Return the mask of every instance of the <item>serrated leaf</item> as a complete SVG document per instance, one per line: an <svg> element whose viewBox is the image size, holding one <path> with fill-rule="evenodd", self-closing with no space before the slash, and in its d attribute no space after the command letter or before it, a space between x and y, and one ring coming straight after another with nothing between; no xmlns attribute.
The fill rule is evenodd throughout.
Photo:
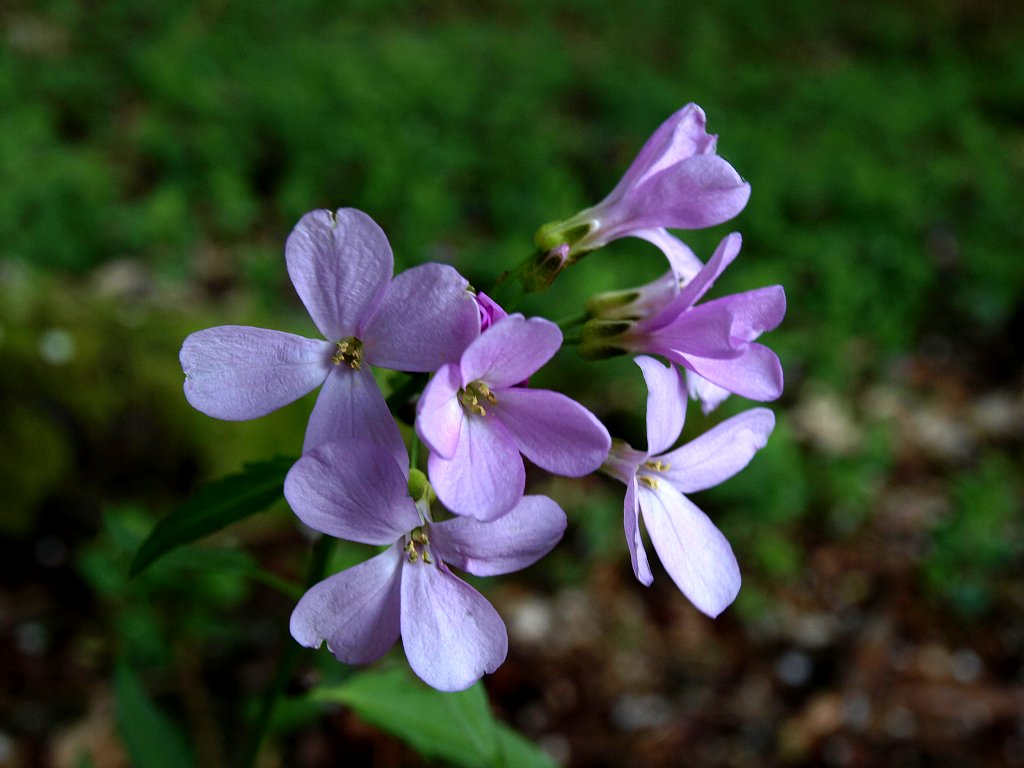
<svg viewBox="0 0 1024 768"><path fill-rule="evenodd" d="M129 570L130 577L136 575L169 551L195 541L267 508L282 497L284 479L295 460L287 457L276 457L266 461L246 464L242 471L206 485L193 497L160 521L136 551Z"/></svg>
<svg viewBox="0 0 1024 768"><path fill-rule="evenodd" d="M314 691L311 695L315 700L347 705L366 721L396 736L425 757L440 760L460 768L491 768L498 765L507 768L554 768L555 764L538 748L508 727L494 721L482 684L478 683L465 691L453 693L443 693L430 688L400 667L357 673L340 685Z"/></svg>
<svg viewBox="0 0 1024 768"><path fill-rule="evenodd" d="M171 721L150 700L134 671L127 664L120 662L115 669L114 681L116 700L116 718L119 732L132 765L138 768L177 768L196 764L185 737Z"/></svg>

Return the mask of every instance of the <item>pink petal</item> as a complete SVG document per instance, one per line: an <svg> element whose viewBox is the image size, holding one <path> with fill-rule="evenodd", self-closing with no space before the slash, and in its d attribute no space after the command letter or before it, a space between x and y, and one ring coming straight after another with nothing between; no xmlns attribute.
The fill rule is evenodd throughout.
<svg viewBox="0 0 1024 768"><path fill-rule="evenodd" d="M300 458L288 473L284 486L285 496L294 512L307 526L335 537L373 545L389 544L421 523L409 491L407 483L408 462L402 465L397 464L390 453L381 447L361 441L328 443L318 446Z"/></svg>
<svg viewBox="0 0 1024 768"><path fill-rule="evenodd" d="M684 426L688 396L679 370L673 365L665 366L653 358L645 356L635 358L636 363L641 369L648 388L646 423L649 455L662 452L673 445L681 433Z"/></svg>
<svg viewBox="0 0 1024 768"><path fill-rule="evenodd" d="M743 210L750 196L750 185L744 181L729 163L716 155L698 155L668 167L644 181L628 199L630 229L662 226L674 229L699 229L720 224L733 218Z"/></svg>
<svg viewBox="0 0 1024 768"><path fill-rule="evenodd" d="M560 541L566 526L566 516L556 502L544 496L524 496L519 503L508 512L492 522L482 522L466 517L458 517L430 526L430 539L432 551L449 565L479 576L506 574L527 567L548 553Z"/></svg>
<svg viewBox="0 0 1024 768"><path fill-rule="evenodd" d="M478 680L483 674L495 671L503 662L507 653L508 642L505 625L491 604L474 589L453 575L441 563L427 564L422 561L406 563L402 569L401 632L406 655L413 671L430 686L443 691L463 690Z"/></svg>
<svg viewBox="0 0 1024 768"><path fill-rule="evenodd" d="M349 336L360 336L362 323L371 317L382 297L393 271L393 255L386 237L381 229L366 213L346 207L333 214L326 210L311 211L301 218L286 242L286 261L289 274L297 292L315 324L326 339L336 341Z"/></svg>
<svg viewBox="0 0 1024 768"><path fill-rule="evenodd" d="M527 320L520 314L514 314L499 320L470 344L462 356L461 367L463 387L478 379L484 381L493 389L513 386L525 380L551 359L561 345L562 335L557 325L545 319L536 317Z"/></svg>
<svg viewBox="0 0 1024 768"><path fill-rule="evenodd" d="M483 521L493 520L510 510L522 497L525 484L525 470L514 440L502 423L490 417L467 416L462 421L456 450L451 459L446 459L434 452L429 455L428 468L430 481L442 503L451 511Z"/></svg>
<svg viewBox="0 0 1024 768"><path fill-rule="evenodd" d="M763 333L774 329L782 322L786 311L786 298L782 286L777 285L731 295L708 302L702 306L726 309L733 317L730 334L735 338L751 342Z"/></svg>
<svg viewBox="0 0 1024 768"><path fill-rule="evenodd" d="M638 488L640 505L647 531L664 567L684 595L702 612L715 618L735 599L740 587L741 579L737 562L728 541L703 512L666 482L660 482L657 491L642 486Z"/></svg>
<svg viewBox="0 0 1024 768"><path fill-rule="evenodd" d="M396 544L368 561L328 578L309 589L296 606L290 619L290 630L294 639L305 647L316 648L326 639L330 651L341 661L350 664L365 664L380 658L391 648L400 635L401 569L403 550Z"/></svg>
<svg viewBox="0 0 1024 768"><path fill-rule="evenodd" d="M375 444L390 452L396 463L408 467L408 456L403 439L368 365L356 370L344 364L334 366L319 394L307 427L303 452L307 452L316 446L335 441L349 442L359 440Z"/></svg>
<svg viewBox="0 0 1024 768"><path fill-rule="evenodd" d="M366 360L376 366L411 372L433 372L446 363L457 363L464 350L479 334L479 311L465 279L453 267L434 263L417 266L399 274L389 285L379 307L363 332Z"/></svg>
<svg viewBox="0 0 1024 768"><path fill-rule="evenodd" d="M742 237L737 231L726 236L719 244L708 263L680 293L672 307L667 313L691 307L699 301L710 289L721 274L735 259L738 255L742 245Z"/></svg>
<svg viewBox="0 0 1024 768"><path fill-rule="evenodd" d="M517 447L528 459L549 472L578 478L597 470L607 457L611 443L608 431L592 413L577 402L558 392L520 388L511 388L495 392L498 402L493 409L494 418L499 419L514 439Z"/></svg>
<svg viewBox="0 0 1024 768"><path fill-rule="evenodd" d="M649 586L653 581L653 576L649 564L639 526L639 504L637 496L637 481L634 477L628 482L624 502L624 529L627 546L635 576L644 586Z"/></svg>
<svg viewBox="0 0 1024 768"><path fill-rule="evenodd" d="M456 397L461 386L460 371L456 365L445 365L430 379L418 401L415 426L417 433L430 450L438 454L443 458L450 459L454 456L458 443L465 411Z"/></svg>
<svg viewBox="0 0 1024 768"><path fill-rule="evenodd" d="M739 356L732 359L715 359L705 358L695 355L687 355L681 363L713 383L731 392L753 400L765 402L777 399L783 391L784 382L781 364L776 354L763 345L753 343L746 346Z"/></svg>
<svg viewBox="0 0 1024 768"><path fill-rule="evenodd" d="M695 155L715 152L716 136L706 134L706 119L703 110L691 102L673 114L660 125L645 143L635 159L616 187L606 199L616 199L663 169Z"/></svg>
<svg viewBox="0 0 1024 768"><path fill-rule="evenodd" d="M243 420L262 416L305 395L323 382L331 368L330 357L334 347L330 343L266 329L238 326L222 326L193 333L185 339L180 354L180 361L185 374L184 392L187 400L196 409L215 418L230 420Z"/></svg>
<svg viewBox="0 0 1024 768"><path fill-rule="evenodd" d="M721 483L746 467L757 451L764 447L775 425L774 413L766 408L755 408L732 417L674 451L657 458L670 467L660 474L682 493L690 493L710 488Z"/></svg>
<svg viewBox="0 0 1024 768"><path fill-rule="evenodd" d="M716 359L730 359L739 356L742 351L732 333L734 317L728 306L711 302L684 311L669 324L655 331L648 333L643 330L643 324L638 324L624 335L624 339L632 350L662 355L681 364L683 359L692 355Z"/></svg>

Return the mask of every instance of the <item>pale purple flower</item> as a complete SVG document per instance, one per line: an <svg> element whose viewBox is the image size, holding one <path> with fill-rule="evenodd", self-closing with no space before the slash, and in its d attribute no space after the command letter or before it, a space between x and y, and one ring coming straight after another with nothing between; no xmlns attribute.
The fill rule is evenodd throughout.
<svg viewBox="0 0 1024 768"><path fill-rule="evenodd" d="M661 355L694 373L721 389L712 390L696 379L692 390L695 395L707 395L712 406L724 399L721 390L762 402L779 398L783 388L783 372L777 355L767 347L754 342L762 333L774 329L783 319L786 309L785 290L777 285L728 296L695 306L739 252L742 240L738 233L732 233L722 240L708 264L669 301L660 307L647 305L650 314L634 322L626 320L592 320L582 327L580 353L587 358L627 352Z"/></svg>
<svg viewBox="0 0 1024 768"><path fill-rule="evenodd" d="M486 331L489 327L502 318L507 317L508 313L496 302L484 293L479 290L474 296L478 307L480 318L480 333Z"/></svg>
<svg viewBox="0 0 1024 768"><path fill-rule="evenodd" d="M526 496L503 518L488 524L460 517L437 523L431 521L426 497L414 501L409 494L407 461L398 464L388 452L372 444L326 443L301 457L285 480L285 495L298 517L309 526L331 536L389 548L361 564L335 574L309 589L294 609L290 623L291 634L302 646L318 648L324 640L337 659L350 664L366 664L383 656L400 636L412 670L432 687L446 691L462 690L501 665L506 656L508 641L505 625L489 601L449 570L450 565L479 576L505 574L526 567L550 551L560 539L566 526L566 516L555 502L543 496Z"/></svg>
<svg viewBox="0 0 1024 768"><path fill-rule="evenodd" d="M677 274L684 275L695 266L692 254L687 247L666 232L665 228L696 229L717 225L734 217L743 209L749 199L750 189L730 164L716 154L717 137L706 132L706 118L700 107L691 103L670 116L648 140L621 180L604 200L564 221L547 224L538 232L538 243L544 251L566 241L573 255L596 249L618 238L629 236L643 238L662 248Z"/></svg>
<svg viewBox="0 0 1024 768"><path fill-rule="evenodd" d="M649 586L653 578L640 533L639 521L641 514L652 543L667 572L682 592L700 611L715 618L735 599L741 580L737 561L726 538L700 509L683 495L718 485L745 467L767 440L774 427L774 415L766 408L754 408L731 418L683 446L667 452L681 433L685 418L687 395L678 368L662 365L652 357L636 357L649 390L646 414L648 450L638 451L616 440L602 471L626 484L623 525L636 579Z"/></svg>
<svg viewBox="0 0 1024 768"><path fill-rule="evenodd" d="M443 365L429 382L418 403L416 431L430 450L428 465L430 480L441 501L454 513L492 521L513 507L523 495L526 471L520 454L542 468L556 474L577 477L595 471L605 459L611 442L607 431L591 412L561 393L518 386L553 357L563 341L561 331L550 321L513 314L498 321L468 346L457 364Z"/></svg>
<svg viewBox="0 0 1024 768"><path fill-rule="evenodd" d="M327 441L362 436L387 447L397 459L405 454L404 443L371 371L370 365L412 372L430 372L455 359L479 332L478 314L466 281L450 266L429 263L410 269L393 278L393 255L385 234L367 214L351 208L336 211L316 210L302 217L286 242L286 263L293 285L324 340L310 339L288 333L242 326L222 326L193 333L185 340L179 357L186 376L184 392L191 405L209 416L231 421L260 417L323 385L307 427L304 451Z"/></svg>

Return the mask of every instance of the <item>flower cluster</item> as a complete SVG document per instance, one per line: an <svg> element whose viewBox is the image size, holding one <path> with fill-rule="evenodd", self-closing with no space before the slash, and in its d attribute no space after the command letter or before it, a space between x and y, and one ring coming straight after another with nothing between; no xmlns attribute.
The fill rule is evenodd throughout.
<svg viewBox="0 0 1024 768"><path fill-rule="evenodd" d="M600 203L537 233L543 252L562 267L618 237L635 236L656 244L668 258L668 273L648 286L593 297L579 337L584 360L634 353L648 388L646 451L615 441L592 411L560 392L531 387L528 381L564 344L560 327L544 318L511 314L448 266L427 263L393 276L393 255L385 234L369 216L355 209L310 212L299 221L285 245L287 271L322 340L258 328L225 325L189 335L181 351L186 397L195 408L218 419L257 418L320 387L300 457L285 480L285 497L300 520L323 534L384 548L377 555L313 586L295 606L290 633L303 646L326 645L343 663L364 664L383 656L400 637L411 667L425 682L441 690L461 690L503 663L508 647L505 625L489 602L449 569L487 577L532 565L558 543L566 526L566 515L553 499L526 494L524 459L551 473L577 478L598 471L625 483L624 530L636 578L648 586L653 578L640 533L640 517L667 573L700 611L715 617L736 597L741 577L729 543L708 517L683 495L716 485L743 468L766 442L775 420L767 408L747 410L675 450L691 395L709 412L730 393L765 402L780 396L783 376L777 356L755 340L782 322L786 300L779 285L697 304L740 250L739 234L727 236L706 265L666 228L701 228L728 220L744 208L750 188L716 151L716 137L706 134L704 113L691 103L658 128L614 190ZM430 375L417 400L412 438L427 448L426 475L411 460L404 438L373 373L374 367Z"/></svg>

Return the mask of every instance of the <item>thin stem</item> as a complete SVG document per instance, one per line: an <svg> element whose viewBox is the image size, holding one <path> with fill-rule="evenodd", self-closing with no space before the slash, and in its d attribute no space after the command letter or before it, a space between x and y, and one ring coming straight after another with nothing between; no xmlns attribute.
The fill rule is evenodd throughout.
<svg viewBox="0 0 1024 768"><path fill-rule="evenodd" d="M259 751L276 704L293 675L303 648L289 637L286 648L280 659L272 683L264 695L256 721L250 733L248 743L239 764L243 768L254 768ZM306 588L311 587L323 578L330 552L335 542L334 538L321 535L314 545L306 580Z"/></svg>
<svg viewBox="0 0 1024 768"><path fill-rule="evenodd" d="M556 321L556 324L564 331L584 323L589 319L589 314L586 312L582 312Z"/></svg>
<svg viewBox="0 0 1024 768"><path fill-rule="evenodd" d="M562 346L575 346L581 344L581 337L578 335L574 335L563 338Z"/></svg>
<svg viewBox="0 0 1024 768"><path fill-rule="evenodd" d="M410 466L413 470L418 468L421 446L421 442L417 434L414 429L410 446Z"/></svg>

